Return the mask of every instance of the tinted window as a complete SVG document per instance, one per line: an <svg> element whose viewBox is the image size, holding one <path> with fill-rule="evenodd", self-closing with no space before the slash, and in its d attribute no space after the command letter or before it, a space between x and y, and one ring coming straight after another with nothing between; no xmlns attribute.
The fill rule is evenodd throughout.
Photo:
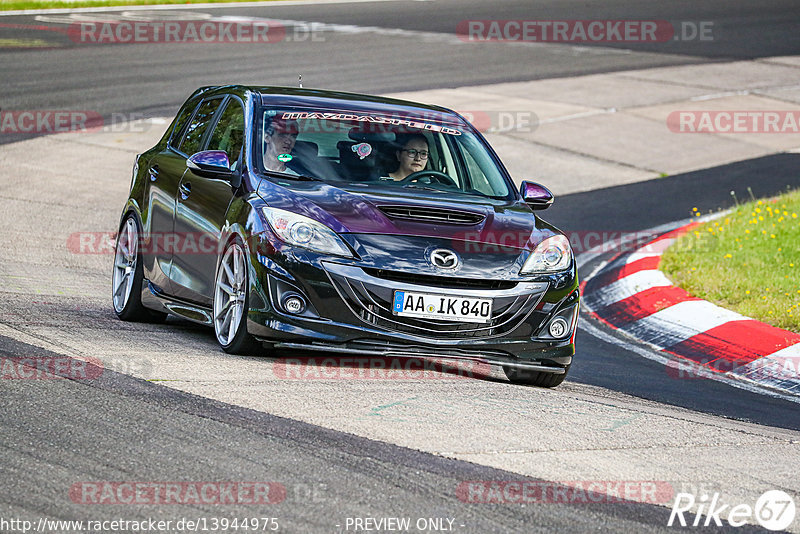
<svg viewBox="0 0 800 534"><path fill-rule="evenodd" d="M217 99L207 100L201 104L191 121L180 145L178 149L189 156L201 150L201 142L206 129L221 101L218 97Z"/></svg>
<svg viewBox="0 0 800 534"><path fill-rule="evenodd" d="M235 171L242 148L244 136L244 113L239 101L235 99L231 99L222 113L212 134L208 145L207 150L221 150L226 152L232 167Z"/></svg>
<svg viewBox="0 0 800 534"><path fill-rule="evenodd" d="M185 130L188 120L191 118L192 114L197 106L196 104L185 106L180 112L174 123L174 128L169 142L170 146L176 147L182 137L183 131Z"/></svg>

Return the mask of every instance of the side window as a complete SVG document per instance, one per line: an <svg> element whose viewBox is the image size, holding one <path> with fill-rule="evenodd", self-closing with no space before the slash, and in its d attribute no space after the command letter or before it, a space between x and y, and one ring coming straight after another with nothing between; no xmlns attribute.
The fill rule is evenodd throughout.
<svg viewBox="0 0 800 534"><path fill-rule="evenodd" d="M174 124L174 128L169 141L169 146L176 147L181 139L188 122L197 106L196 104L189 106L185 106L180 112Z"/></svg>
<svg viewBox="0 0 800 534"><path fill-rule="evenodd" d="M211 136L207 150L221 150L226 152L233 170L236 170L244 139L244 112L242 107L238 100L231 98L222 113Z"/></svg>
<svg viewBox="0 0 800 534"><path fill-rule="evenodd" d="M201 142L207 126L213 117L222 99L218 98L210 100L203 101L191 121L178 148L182 152L188 155L192 155L200 150Z"/></svg>

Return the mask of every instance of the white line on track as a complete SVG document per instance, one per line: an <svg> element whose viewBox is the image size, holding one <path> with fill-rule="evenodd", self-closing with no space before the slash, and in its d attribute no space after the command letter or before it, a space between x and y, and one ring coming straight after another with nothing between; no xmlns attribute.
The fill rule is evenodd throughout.
<svg viewBox="0 0 800 534"><path fill-rule="evenodd" d="M627 351L633 352L645 358L655 361L664 365L665 380L673 379L667 375L667 365L676 363L674 357L670 357L659 351L653 350L639 344L646 343L632 337L634 343L620 339L597 328L582 316L580 322L580 329L605 342L619 347ZM724 383L752 393L760 394L800 404L800 397L785 394L757 384L744 377L738 378L706 372L705 368L686 359L685 363L681 360L681 365L687 374L691 373Z"/></svg>
<svg viewBox="0 0 800 534"><path fill-rule="evenodd" d="M669 287L674 284L660 271L655 269L648 269L635 272L625 277L618 279L606 286L597 289L591 294L591 298L594 308L599 308L607 306L631 297L645 290L657 287Z"/></svg>
<svg viewBox="0 0 800 534"><path fill-rule="evenodd" d="M80 22L80 15L102 12L121 12L122 17L132 12L211 9L249 7L265 7L298 6L324 4L346 4L409 1L407 0L323 0L305 1L289 0L272 2L235 2L208 4L191 4L187 5L173 4L135 6L125 6L40 10L0 11L0 16L21 15L37 15L36 19L40 21L48 21L48 15L72 15L76 22ZM208 20L224 20L232 22L255 22L268 21L280 23L286 26L308 27L312 25L318 31L351 34L368 33L385 36L403 36L425 41L464 45L477 44L463 41L456 33L409 30L398 28L327 23L301 20L285 20L261 17L237 16L212 17ZM578 44L531 41L505 41L491 43L515 47L539 47L574 55L586 54L591 55L624 55L632 53L632 50L600 46L586 46ZM71 20L55 17L50 22L70 24ZM600 113L608 113L617 111L611 108ZM436 0L412 0L418 2L427 2ZM136 20L147 20L144 16ZM193 15L203 15L197 12Z"/></svg>
<svg viewBox="0 0 800 534"><path fill-rule="evenodd" d="M68 13L143 10L160 10L213 9L239 7L263 7L272 6L276 7L331 4L397 2L405 0L285 0L279 1L232 2L214 3L179 4L164 4L132 6L101 6L95 7L73 8L33 9L26 10L4 11L0 12L0 16L32 15L41 14L61 14ZM431 1L429 0L415 0L419 1Z"/></svg>

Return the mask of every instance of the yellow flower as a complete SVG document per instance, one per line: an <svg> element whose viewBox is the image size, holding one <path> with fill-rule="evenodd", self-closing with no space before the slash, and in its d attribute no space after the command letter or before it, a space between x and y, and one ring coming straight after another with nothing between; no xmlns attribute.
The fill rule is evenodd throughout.
<svg viewBox="0 0 800 534"><path fill-rule="evenodd" d="M698 210L698 208L697 207L693 207L692 210L693 212L697 212Z"/></svg>
<svg viewBox="0 0 800 534"><path fill-rule="evenodd" d="M750 294L750 290L746 290L745 293L749 295Z"/></svg>
<svg viewBox="0 0 800 534"><path fill-rule="evenodd" d="M763 201L760 200L756 203L759 205L763 205Z"/></svg>
<svg viewBox="0 0 800 534"><path fill-rule="evenodd" d="M732 258L732 255L729 253L724 256L726 258Z"/></svg>
<svg viewBox="0 0 800 534"><path fill-rule="evenodd" d="M796 213L792 213L792 218L797 218L797 214Z"/></svg>

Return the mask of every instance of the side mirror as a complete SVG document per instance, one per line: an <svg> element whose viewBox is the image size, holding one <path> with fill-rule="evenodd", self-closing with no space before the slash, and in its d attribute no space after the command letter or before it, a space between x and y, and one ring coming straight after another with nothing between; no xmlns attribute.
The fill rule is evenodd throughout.
<svg viewBox="0 0 800 534"><path fill-rule="evenodd" d="M229 160L226 152L218 150L210 150L196 153L189 157L186 164L188 168L192 169L197 175L213 178L228 178L232 177L234 173L231 169Z"/></svg>
<svg viewBox="0 0 800 534"><path fill-rule="evenodd" d="M520 187L520 192L524 202L528 204L531 209L536 210L543 210L548 208L553 204L554 197L551 191L544 186L535 182L523 181Z"/></svg>

